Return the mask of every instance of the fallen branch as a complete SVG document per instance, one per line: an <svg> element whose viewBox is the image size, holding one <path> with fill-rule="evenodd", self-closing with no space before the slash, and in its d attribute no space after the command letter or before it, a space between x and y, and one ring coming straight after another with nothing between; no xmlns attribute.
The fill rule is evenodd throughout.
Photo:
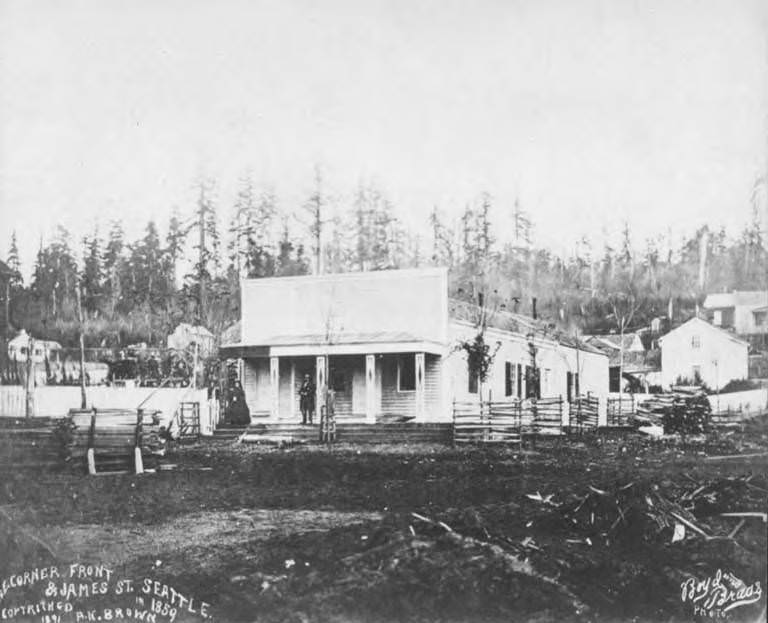
<svg viewBox="0 0 768 623"><path fill-rule="evenodd" d="M727 517L739 517L743 518L750 517L754 517L761 518L764 523L768 523L768 514L759 512L733 512L731 513L721 513L720 516Z"/></svg>
<svg viewBox="0 0 768 623"><path fill-rule="evenodd" d="M707 539L711 539L712 537L699 527L692 522L686 519L679 514L675 512L670 511L669 514L685 525L699 534L703 536Z"/></svg>
<svg viewBox="0 0 768 623"><path fill-rule="evenodd" d="M747 458L768 457L768 452L764 452L760 453L740 454L729 455L713 456L708 456L704 459L709 460L725 460L732 459Z"/></svg>
<svg viewBox="0 0 768 623"><path fill-rule="evenodd" d="M746 523L746 519L742 518L734 529L729 533L728 537L733 539L736 535L745 524Z"/></svg>

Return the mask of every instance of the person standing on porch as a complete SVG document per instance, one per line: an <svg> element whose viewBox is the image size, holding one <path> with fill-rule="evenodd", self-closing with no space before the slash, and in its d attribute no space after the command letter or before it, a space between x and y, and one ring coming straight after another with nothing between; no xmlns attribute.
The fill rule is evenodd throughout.
<svg viewBox="0 0 768 623"><path fill-rule="evenodd" d="M300 405L300 409L302 416L302 424L312 424L314 415L316 387L309 374L305 374L302 384L299 391Z"/></svg>

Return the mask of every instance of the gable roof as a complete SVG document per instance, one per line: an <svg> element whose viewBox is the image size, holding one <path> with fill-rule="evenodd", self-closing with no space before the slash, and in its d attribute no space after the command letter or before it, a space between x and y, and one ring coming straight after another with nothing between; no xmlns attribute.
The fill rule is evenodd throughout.
<svg viewBox="0 0 768 623"><path fill-rule="evenodd" d="M586 342L601 350L616 351L621 351L622 336L618 334L605 334L603 335L596 335L584 336ZM640 344L642 348L642 341L637 333L625 333L623 337L623 349L626 353L632 348L636 340L640 340Z"/></svg>
<svg viewBox="0 0 768 623"><path fill-rule="evenodd" d="M696 323L707 330L721 335L738 344L749 346L748 342L739 338L730 332L717 327L702 319L697 317L693 317L681 325L672 330L665 335L659 338L659 343L663 345L665 338L674 333L693 323Z"/></svg>
<svg viewBox="0 0 768 623"><path fill-rule="evenodd" d="M729 293L708 294L702 306L707 309L714 309L736 307L761 307L768 306L768 291L761 291L736 291Z"/></svg>
<svg viewBox="0 0 768 623"><path fill-rule="evenodd" d="M603 351L584 341L566 333L545 322L522 315L502 310L491 311L485 310L485 322L488 327L524 335L532 333L541 338L548 339L565 346L596 354L605 354ZM449 318L478 325L484 312L479 306L456 299L448 299L448 306Z"/></svg>

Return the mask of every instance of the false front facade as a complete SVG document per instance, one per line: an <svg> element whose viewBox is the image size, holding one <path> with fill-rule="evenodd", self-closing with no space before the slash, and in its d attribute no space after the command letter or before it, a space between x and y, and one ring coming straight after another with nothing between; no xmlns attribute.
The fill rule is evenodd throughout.
<svg viewBox="0 0 768 623"><path fill-rule="evenodd" d="M549 334L535 322L501 311L493 313L449 299L446 269L423 269L248 280L241 282L242 310L240 341L223 346L221 356L240 359L243 386L252 421L301 421L299 398L302 384L308 375L317 390L316 404L321 404L326 386L334 391L336 418L372 423L397 419L420 421L445 421L450 419L452 401L491 397L495 400L561 395L564 399L589 392L603 396L608 390L608 358L586 345ZM494 360L483 383L470 372L463 344L472 342L481 330Z"/></svg>

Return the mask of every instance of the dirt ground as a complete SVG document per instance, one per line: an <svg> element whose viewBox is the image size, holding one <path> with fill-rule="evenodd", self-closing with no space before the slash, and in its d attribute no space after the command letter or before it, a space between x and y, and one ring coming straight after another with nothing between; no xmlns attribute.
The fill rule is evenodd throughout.
<svg viewBox="0 0 768 623"><path fill-rule="evenodd" d="M712 620L712 614L694 613L693 604L681 598L681 585L689 578L704 580L721 572L765 588L767 527L760 517L722 517L723 512L768 513L768 417L741 431L700 439L655 441L630 433L541 441L527 448L415 446L260 447L218 442L177 449L171 458L178 468L153 474L88 477L79 473L4 473L0 485L0 580L34 566L102 562L126 578L151 578L210 604L210 616L216 621L539 621L677 621ZM720 620L756 621L767 603L765 596L720 615ZM713 457L738 453L763 455L721 460ZM183 612L175 620L200 620L200 615Z"/></svg>

